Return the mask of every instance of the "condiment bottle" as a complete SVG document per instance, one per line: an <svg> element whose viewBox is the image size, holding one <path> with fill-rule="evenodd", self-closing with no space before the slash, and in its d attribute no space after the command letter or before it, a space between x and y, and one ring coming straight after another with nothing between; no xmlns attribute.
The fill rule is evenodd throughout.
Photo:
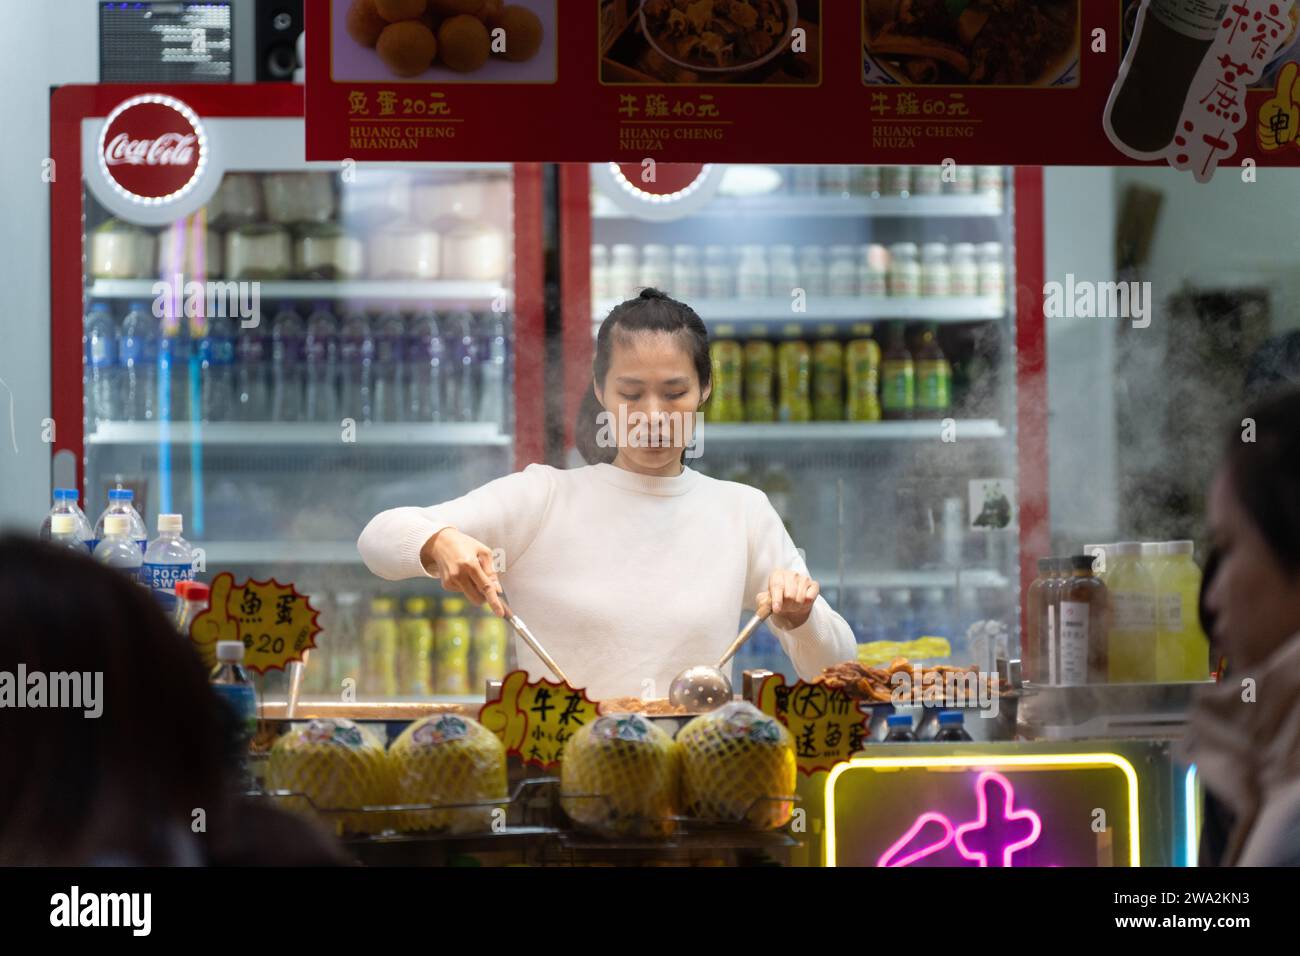
<svg viewBox="0 0 1300 956"><path fill-rule="evenodd" d="M1109 670L1108 596L1106 586L1095 578L1092 571L1092 558L1089 554L1070 557L1071 576L1060 588L1061 625L1059 635L1059 683L1066 685L1106 683Z"/></svg>

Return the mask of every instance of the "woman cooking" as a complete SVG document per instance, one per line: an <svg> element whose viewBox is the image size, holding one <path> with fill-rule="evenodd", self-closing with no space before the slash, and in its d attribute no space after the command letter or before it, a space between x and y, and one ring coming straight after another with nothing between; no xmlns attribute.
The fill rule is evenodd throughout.
<svg viewBox="0 0 1300 956"><path fill-rule="evenodd" d="M690 307L650 288L613 309L599 329L593 363L593 388L585 397L578 425L578 446L589 466L566 471L534 464L457 499L426 508L400 507L376 515L362 532L357 545L370 571L389 580L429 576L502 614L493 549L504 553L511 609L531 624L536 637L572 681L596 699L666 696L673 676L690 666L715 663L735 637L742 610L771 604L770 626L801 678L811 678L828 666L854 657L855 640L847 624L821 597L782 522L761 490L711 478L685 467L683 450L691 441L694 415L710 395L711 368L706 327ZM518 661L533 678L554 678L528 646L517 643ZM637 422L653 423L652 440Z"/></svg>

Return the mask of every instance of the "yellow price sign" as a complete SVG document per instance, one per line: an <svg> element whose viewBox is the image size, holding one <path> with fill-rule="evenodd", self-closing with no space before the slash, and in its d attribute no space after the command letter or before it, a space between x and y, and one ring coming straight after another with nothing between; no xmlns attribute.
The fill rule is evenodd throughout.
<svg viewBox="0 0 1300 956"><path fill-rule="evenodd" d="M545 680L530 682L526 671L516 670L505 677L499 698L484 705L479 714L479 721L502 739L508 753L519 757L525 762L545 768L557 765L561 761L564 744L574 733L598 717L598 704L587 697L585 690L571 688L565 684Z"/></svg>
<svg viewBox="0 0 1300 956"><path fill-rule="evenodd" d="M259 674L285 667L290 661L302 659L303 654L316 646L315 637L321 630L318 621L319 612L310 605L308 596L298 592L293 584L282 584L274 579L263 581L249 580L237 586L230 572L222 572L211 582L209 608L196 616L190 627L190 638L207 666L215 665L215 650L217 641L238 640L245 644L244 666Z"/></svg>
<svg viewBox="0 0 1300 956"><path fill-rule="evenodd" d="M784 676L772 675L764 680L759 691L759 709L784 724L794 738L797 766L800 772L809 775L821 770L828 770L863 748L869 732L869 717L858 707L859 702L848 696L843 690L831 689L822 684L811 684L800 681L786 687Z"/></svg>

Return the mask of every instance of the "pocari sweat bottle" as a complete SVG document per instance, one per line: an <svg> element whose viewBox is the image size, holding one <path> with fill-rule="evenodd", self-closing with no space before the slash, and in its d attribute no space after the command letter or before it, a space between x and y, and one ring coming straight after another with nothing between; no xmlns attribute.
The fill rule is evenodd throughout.
<svg viewBox="0 0 1300 956"><path fill-rule="evenodd" d="M130 536L130 520L127 515L120 513L112 513L104 518L103 536L94 550L94 559L127 575L132 581L140 582L142 555L139 548Z"/></svg>
<svg viewBox="0 0 1300 956"><path fill-rule="evenodd" d="M144 584L150 589L174 595L177 582L193 580L193 548L181 535L183 528L183 517L178 514L160 514L158 518L158 537L149 543L144 556L142 574Z"/></svg>

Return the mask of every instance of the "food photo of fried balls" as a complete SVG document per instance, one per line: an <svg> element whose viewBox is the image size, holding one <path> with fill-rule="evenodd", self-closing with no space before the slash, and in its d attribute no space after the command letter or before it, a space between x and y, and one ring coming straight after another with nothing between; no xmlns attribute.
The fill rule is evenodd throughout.
<svg viewBox="0 0 1300 956"><path fill-rule="evenodd" d="M375 7L380 16L391 23L417 18L423 13L426 7L427 0L375 0Z"/></svg>
<svg viewBox="0 0 1300 956"><path fill-rule="evenodd" d="M445 17L449 17L462 14L477 15L485 4L485 0L429 0L430 7Z"/></svg>
<svg viewBox="0 0 1300 956"><path fill-rule="evenodd" d="M395 75L403 77L414 76L424 72L432 65L439 46L432 31L418 20L408 20L390 24L383 30L376 44L376 49L381 59Z"/></svg>
<svg viewBox="0 0 1300 956"><path fill-rule="evenodd" d="M541 20L533 11L518 5L503 6L499 13L489 18L488 24L491 29L502 29L505 34L505 50L499 54L505 59L514 62L520 62L528 60L535 56L541 45L543 37L543 29Z"/></svg>
<svg viewBox="0 0 1300 956"><path fill-rule="evenodd" d="M359 44L366 47L374 47L381 33L388 23L376 10L375 0L354 0L348 11L346 29L351 38Z"/></svg>
<svg viewBox="0 0 1300 956"><path fill-rule="evenodd" d="M473 15L464 14L451 17L443 22L438 32L438 41L441 54L440 63L456 72L469 73L481 68L489 57L490 41L486 26Z"/></svg>

